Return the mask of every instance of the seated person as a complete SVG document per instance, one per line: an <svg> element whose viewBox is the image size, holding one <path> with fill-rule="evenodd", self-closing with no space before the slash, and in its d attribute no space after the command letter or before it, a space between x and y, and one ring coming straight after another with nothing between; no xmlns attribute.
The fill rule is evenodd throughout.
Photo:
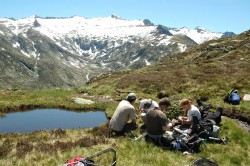
<svg viewBox="0 0 250 166"><path fill-rule="evenodd" d="M143 99L139 101L141 102L140 103L139 110L142 112L140 116L143 121L144 124L143 125L141 128L144 129L146 128L146 116L147 112L156 108L159 108L159 106L157 102L151 99Z"/></svg>
<svg viewBox="0 0 250 166"><path fill-rule="evenodd" d="M182 124L182 127L187 128L191 127L191 126L193 122L193 116L196 116L199 121L201 118L201 114L199 110L196 106L194 106L190 100L186 99L182 99L179 104L180 108L181 106L185 112L186 114L187 112L187 116L182 116L178 117L178 122Z"/></svg>
<svg viewBox="0 0 250 166"><path fill-rule="evenodd" d="M170 105L170 102L168 98L162 98L159 102L159 108L156 108L148 111L146 115L147 126L146 130L150 138L157 139L163 137L166 132L170 130L172 126L170 122L166 116L166 114L161 111L166 110L167 110Z"/></svg>
<svg viewBox="0 0 250 166"><path fill-rule="evenodd" d="M122 100L117 107L111 119L109 124L109 128L118 136L125 135L125 133L126 133L137 128L136 119L137 118L136 111L134 106L136 99L136 94L134 93L129 93L126 100ZM128 123L129 120L133 121L130 123Z"/></svg>

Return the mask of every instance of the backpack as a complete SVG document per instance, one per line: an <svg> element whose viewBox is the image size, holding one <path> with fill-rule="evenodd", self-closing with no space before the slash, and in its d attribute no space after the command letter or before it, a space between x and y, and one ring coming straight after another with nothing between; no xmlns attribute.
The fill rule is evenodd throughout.
<svg viewBox="0 0 250 166"><path fill-rule="evenodd" d="M210 130L209 135L210 137L219 138L220 131L220 127L215 125L213 125L213 127L211 131Z"/></svg>
<svg viewBox="0 0 250 166"><path fill-rule="evenodd" d="M70 159L65 162L66 165L69 166L76 166L74 165L81 161L85 159L82 157L76 157L71 159Z"/></svg>
<svg viewBox="0 0 250 166"><path fill-rule="evenodd" d="M213 137L218 138L220 133L220 127L218 126L217 125L216 121L208 116L207 117L209 118L205 119L201 119L200 122L197 117L193 116L193 123L191 127L190 126L191 131L189 135L197 134L199 137L204 139L208 139L208 137Z"/></svg>
<svg viewBox="0 0 250 166"><path fill-rule="evenodd" d="M64 164L58 166L96 166L100 164L95 163L94 159L92 159L98 157L98 159L100 159L106 156L100 157L100 156L106 153L110 154L114 154L113 155L112 165L111 163L110 166L115 166L116 164L116 149L112 148L108 148L106 149L105 149L90 156L86 157L75 157L66 161Z"/></svg>
<svg viewBox="0 0 250 166"><path fill-rule="evenodd" d="M229 99L230 103L234 105L239 105L240 103L240 95L236 92L234 92L230 94Z"/></svg>
<svg viewBox="0 0 250 166"><path fill-rule="evenodd" d="M213 107L212 106L211 104L204 104L201 99L197 99L196 102L197 100L199 110L200 110L202 120L203 119L212 111L208 110Z"/></svg>
<svg viewBox="0 0 250 166"><path fill-rule="evenodd" d="M192 166L218 166L218 164L217 163L213 161L208 158L201 157L203 158L200 158L196 160L192 163Z"/></svg>
<svg viewBox="0 0 250 166"><path fill-rule="evenodd" d="M223 108L221 107L217 107L215 112L211 111L210 112L210 108L212 108L212 105L210 104L205 104L199 99L197 99L198 106L201 113L201 118L204 122L205 121L209 119L214 120L216 123L216 125L219 125L221 121L221 117L223 113Z"/></svg>
<svg viewBox="0 0 250 166"><path fill-rule="evenodd" d="M66 163L61 166L94 166L94 161L92 160L87 159L87 158L80 157L77 157L70 159L65 162Z"/></svg>
<svg viewBox="0 0 250 166"><path fill-rule="evenodd" d="M233 89L224 97L224 102L230 103L231 104L236 105L240 104L240 95L239 95L237 90Z"/></svg>
<svg viewBox="0 0 250 166"><path fill-rule="evenodd" d="M174 149L179 150L185 152L183 151L193 152L191 153L195 152L199 152L201 144L203 143L203 140L199 138L197 134L193 134L192 136L186 135L182 135L172 142L172 145Z"/></svg>
<svg viewBox="0 0 250 166"><path fill-rule="evenodd" d="M217 124L215 125L219 125L221 121L221 117L223 112L223 108L221 107L217 107L215 112L210 111L204 119L203 117L203 121L212 120Z"/></svg>

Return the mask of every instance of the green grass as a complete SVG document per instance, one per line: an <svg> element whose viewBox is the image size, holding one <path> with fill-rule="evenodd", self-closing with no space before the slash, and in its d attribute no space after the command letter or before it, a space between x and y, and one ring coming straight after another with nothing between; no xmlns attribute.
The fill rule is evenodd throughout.
<svg viewBox="0 0 250 166"><path fill-rule="evenodd" d="M0 96L0 110L1 116L4 116L4 113L29 110L36 108L63 108L76 111L93 110L99 109L100 110L104 110L108 107L109 103L103 102L95 102L94 104L85 106L86 105L81 105L74 103L72 99L76 97L80 97L84 98L89 99L91 100L90 96L86 96L81 93L82 92L77 89L71 89L73 90L65 89L49 89L45 90L17 90L13 91L9 90L4 90L0 93L2 93Z"/></svg>
<svg viewBox="0 0 250 166"><path fill-rule="evenodd" d="M192 155L184 155L180 152L174 151L164 150L150 143L146 142L142 139L134 141L134 135L129 135L123 138L108 138L106 126L92 129L66 130L36 131L36 132L20 134L0 134L0 165L18 165L22 166L29 165L56 165L64 163L68 159L78 156L89 156L109 147L117 148L117 165L129 165L133 164L140 165L186 165L191 163L196 159L200 157L207 157L219 163L219 165L247 165L250 161L250 148L249 144L250 138L250 134L240 128L234 121L227 118L223 118L221 136L227 136L230 142L226 145L207 143L206 147L202 147L200 153ZM32 90L8 91L8 98L1 95L0 100L3 103L13 103L13 106L35 104L37 99L42 107L47 105L60 107L63 105L68 108L77 109L81 111L86 111L83 107L76 104L69 100L72 97L83 97L81 89L67 90L52 89L44 91ZM89 105L90 108L97 107L105 110L108 116L112 116L114 110L118 103L118 101L103 102L97 101L94 105ZM102 159L97 162L110 163L110 154ZM175 104L181 96L169 96ZM247 107L249 103L244 102L237 108ZM135 136L139 136L139 131L135 131ZM142 122L138 119L140 126ZM213 99L208 101L213 103ZM4 110L5 106L0 109ZM95 100L99 98L91 98ZM87 93L88 91L83 92Z"/></svg>
<svg viewBox="0 0 250 166"><path fill-rule="evenodd" d="M150 143L146 142L142 139L135 141L132 136L117 138L105 138L106 141L90 147L84 146L82 144L74 145L68 147L64 144L60 146L56 146L56 141L67 142L67 143L72 142L87 135L91 135L88 130L67 130L66 133L57 135L50 131L45 131L29 134L7 135L1 135L1 142L5 142L6 146L10 148L10 151L4 157L1 153L0 165L52 165L56 165L63 163L67 160L77 156L90 156L100 151L109 147L114 147L117 151L117 165L129 165L134 164L143 166L144 165L174 165L174 166L191 164L194 160L200 157L205 157L209 158L223 166L232 165L247 165L250 161L249 154L250 156L250 146L248 142L250 141L250 134L240 129L231 119L223 119L221 136L226 136L230 139L227 145L207 143L206 146L202 146L200 153L191 155L183 155L182 152L165 150ZM106 154L103 157L97 161L100 163L110 163L113 155L112 153ZM26 146L18 149L17 143L24 142L26 141ZM54 145L47 148L45 148L47 144ZM11 143L6 143L6 139ZM2 144L1 151L4 149ZM43 146L39 146L43 142ZM87 142L85 138L84 142Z"/></svg>

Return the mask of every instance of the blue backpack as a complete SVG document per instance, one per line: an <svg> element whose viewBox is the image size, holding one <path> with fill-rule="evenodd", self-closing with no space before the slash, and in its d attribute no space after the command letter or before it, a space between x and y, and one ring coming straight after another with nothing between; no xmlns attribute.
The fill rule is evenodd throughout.
<svg viewBox="0 0 250 166"><path fill-rule="evenodd" d="M240 95L236 92L238 91L234 91L230 94L229 99L230 103L234 105L239 105L240 103Z"/></svg>

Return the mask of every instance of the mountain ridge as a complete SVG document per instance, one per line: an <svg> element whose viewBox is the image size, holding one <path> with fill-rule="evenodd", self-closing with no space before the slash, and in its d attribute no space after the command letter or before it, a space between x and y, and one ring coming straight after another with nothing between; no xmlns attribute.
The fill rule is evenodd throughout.
<svg viewBox="0 0 250 166"><path fill-rule="evenodd" d="M75 16L68 18L56 18L50 17L42 18L38 16L30 16L32 17L21 19L14 19L0 18L0 41L0 54L8 56L11 61L7 62L8 58L2 61L3 73L0 79L4 78L8 80L8 84L1 83L1 88L22 87L69 87L80 86L87 82L91 77L108 72L113 71L127 70L139 68L152 64L164 57L173 53L182 52L198 44L196 43L192 35L186 35L193 30L186 30L184 34L162 25L155 25L146 19L142 20L126 20L116 16L112 16L104 18L98 18L88 19L83 17ZM210 33L207 31L203 34L196 33L196 41L202 42L221 37L223 33ZM9 65L11 63L16 64L13 70ZM24 77L23 82L15 79L20 77ZM9 74L10 70L12 74ZM51 75L46 74L51 73Z"/></svg>

